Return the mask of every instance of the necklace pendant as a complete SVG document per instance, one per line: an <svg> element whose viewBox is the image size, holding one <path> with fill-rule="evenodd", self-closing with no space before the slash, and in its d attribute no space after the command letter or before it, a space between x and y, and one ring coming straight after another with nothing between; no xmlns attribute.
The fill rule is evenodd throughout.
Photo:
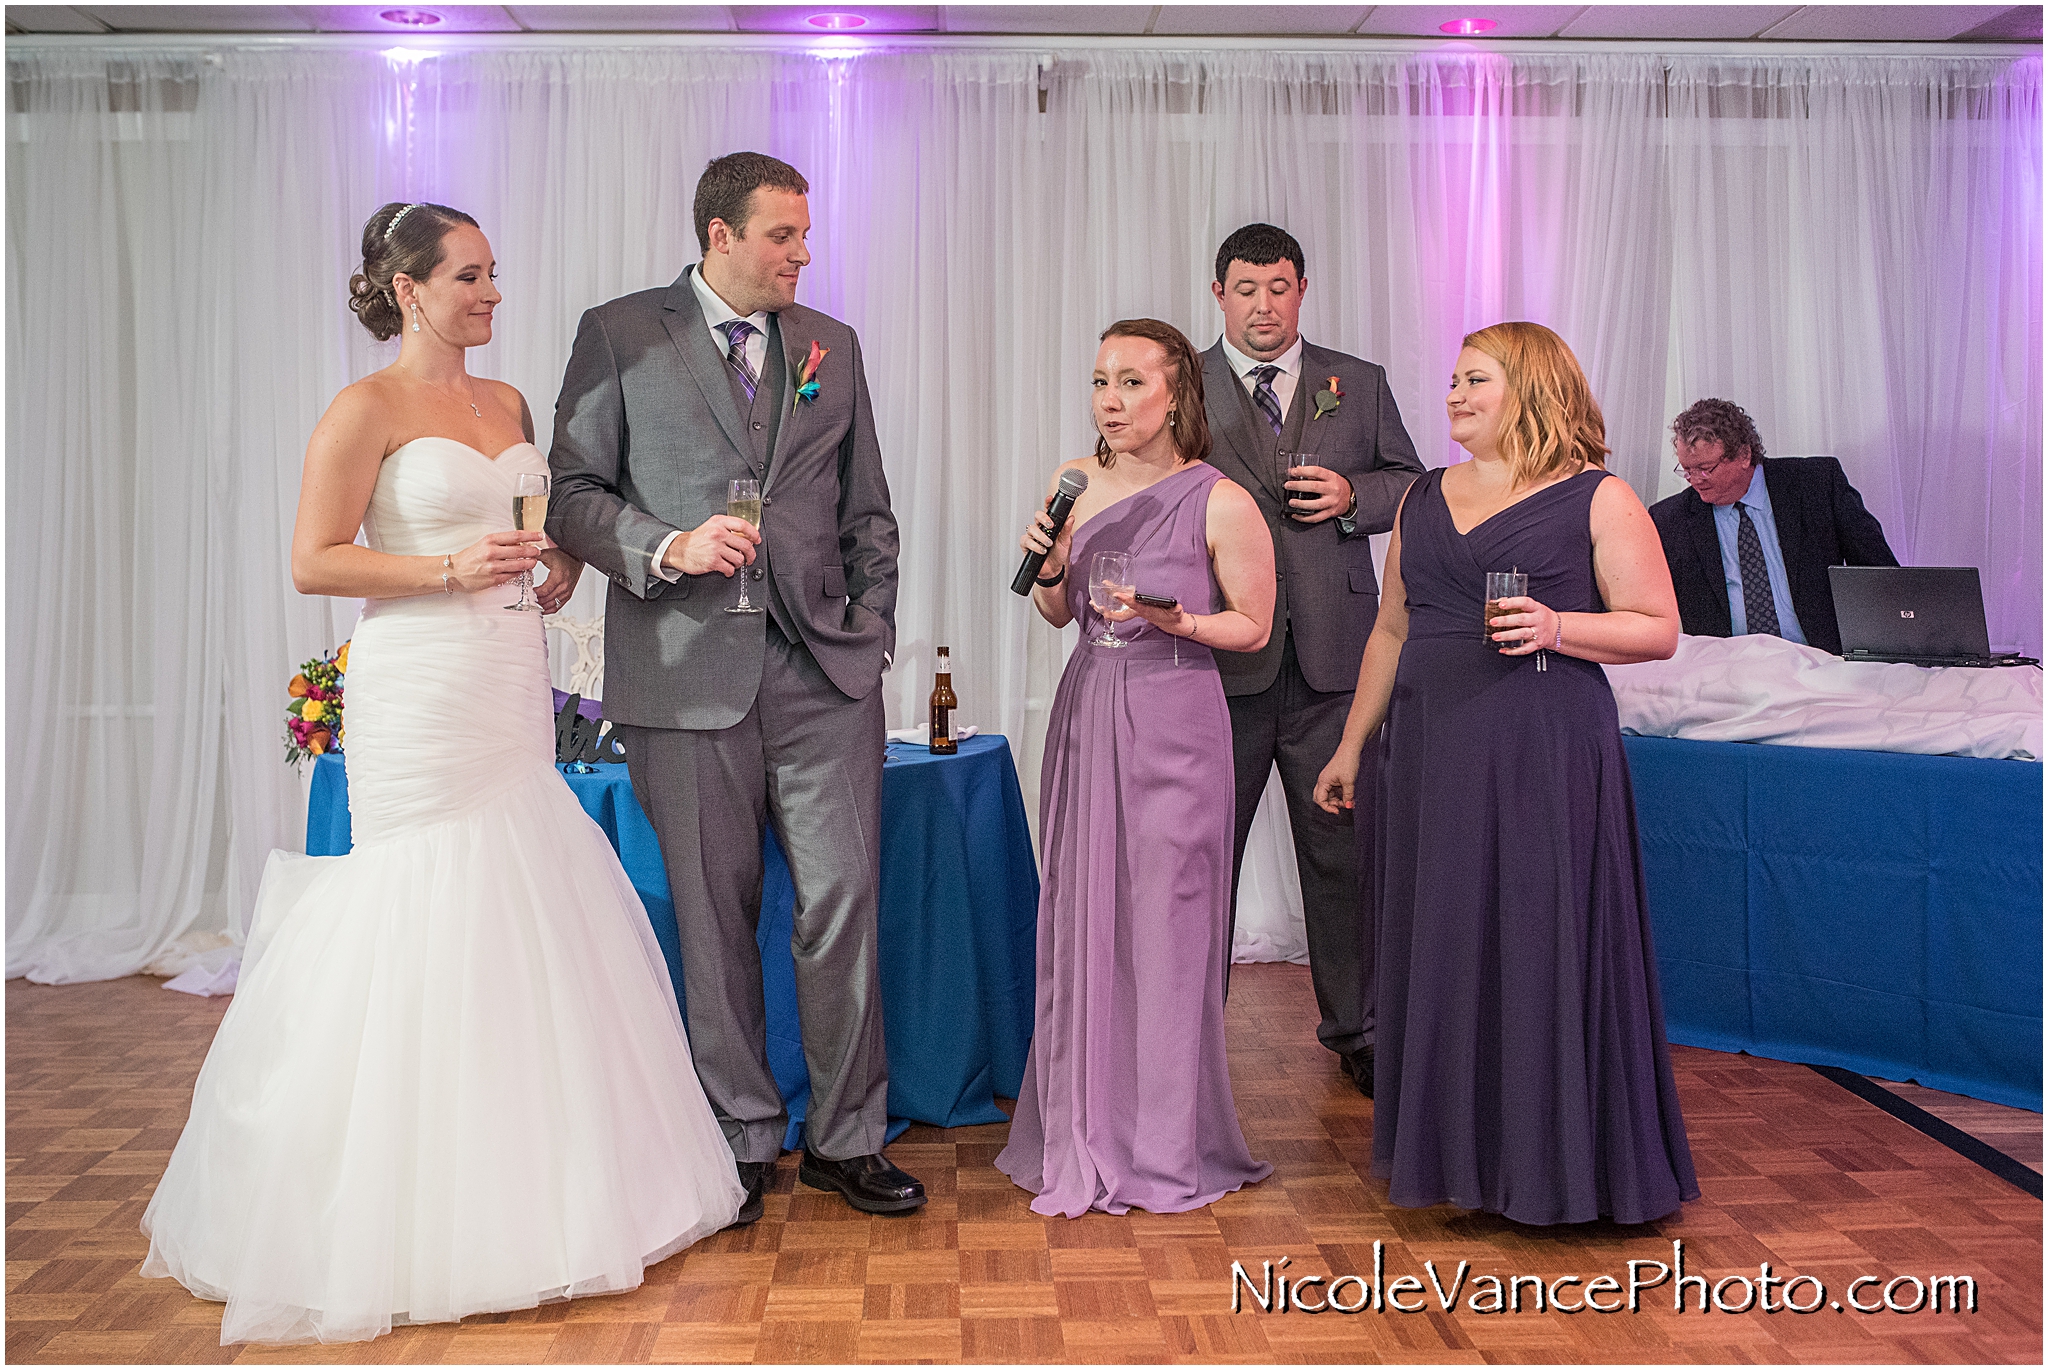
<svg viewBox="0 0 2048 1370"><path fill-rule="evenodd" d="M470 404L473 414L480 419L483 417L479 408L472 402Z"/></svg>

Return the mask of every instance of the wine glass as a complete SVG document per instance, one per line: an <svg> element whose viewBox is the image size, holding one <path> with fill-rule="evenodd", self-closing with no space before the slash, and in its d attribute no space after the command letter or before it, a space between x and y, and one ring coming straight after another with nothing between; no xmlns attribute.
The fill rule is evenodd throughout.
<svg viewBox="0 0 2048 1370"><path fill-rule="evenodd" d="M546 474L520 473L515 478L513 505L515 530L539 532L544 526L549 499L550 479ZM506 609L526 611L540 611L541 605L530 597L531 573L523 570L519 575L520 600Z"/></svg>
<svg viewBox="0 0 2048 1370"><path fill-rule="evenodd" d="M1116 591L1132 589L1129 573L1130 553L1105 551L1095 553L1092 559L1089 581L1089 601L1092 608L1106 619L1103 634L1092 641L1093 645L1121 649L1127 645L1124 640L1116 637L1106 615L1123 607L1114 597Z"/></svg>
<svg viewBox="0 0 2048 1370"><path fill-rule="evenodd" d="M729 482L727 513L729 517L743 520L758 530L761 519L762 504L758 480L752 479L736 479ZM750 568L743 565L737 571L739 582L738 603L725 609L729 613L757 613L762 611L751 604L749 596Z"/></svg>

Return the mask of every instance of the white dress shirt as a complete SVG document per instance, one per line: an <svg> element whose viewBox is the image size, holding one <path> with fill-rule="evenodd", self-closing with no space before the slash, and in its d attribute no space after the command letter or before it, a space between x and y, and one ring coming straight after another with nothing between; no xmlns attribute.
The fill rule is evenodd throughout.
<svg viewBox="0 0 2048 1370"><path fill-rule="evenodd" d="M738 314L706 283L700 266L690 273L690 281L700 306L703 318L722 358L731 350L728 335L723 325L743 317L755 329L744 345L744 357L757 378L761 375L766 356L769 313L760 310L744 317ZM666 564L666 553L673 541L682 535L681 530L668 534L657 547L652 558L652 571L655 576L670 582L679 581L682 573Z"/></svg>
<svg viewBox="0 0 2048 1370"><path fill-rule="evenodd" d="M1273 378L1272 387L1283 418L1289 413L1289 406L1299 384L1303 352L1303 342L1299 335L1288 350L1270 362L1263 362L1245 355L1234 347L1226 336L1221 341L1227 361L1250 395L1256 390L1257 382L1252 373L1261 366L1270 365L1278 367L1280 371Z"/></svg>

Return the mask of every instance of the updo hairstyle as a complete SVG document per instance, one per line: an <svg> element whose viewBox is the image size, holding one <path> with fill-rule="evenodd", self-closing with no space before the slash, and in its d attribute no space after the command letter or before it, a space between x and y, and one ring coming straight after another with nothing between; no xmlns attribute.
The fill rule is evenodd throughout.
<svg viewBox="0 0 2048 1370"><path fill-rule="evenodd" d="M364 227L362 239L362 270L351 278L349 305L367 330L381 342L399 334L405 320L392 283L396 274L404 274L416 281L426 280L444 259L442 243L447 231L458 223L479 227L470 215L447 206L423 202L391 202L376 210Z"/></svg>

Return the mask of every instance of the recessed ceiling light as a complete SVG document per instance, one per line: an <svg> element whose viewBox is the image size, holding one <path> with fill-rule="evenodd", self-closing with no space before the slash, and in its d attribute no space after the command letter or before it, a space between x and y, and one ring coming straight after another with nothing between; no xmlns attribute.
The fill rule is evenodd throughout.
<svg viewBox="0 0 2048 1370"><path fill-rule="evenodd" d="M393 9L382 11L378 17L385 22L408 27L426 27L442 22L442 16L431 11L412 9Z"/></svg>
<svg viewBox="0 0 2048 1370"><path fill-rule="evenodd" d="M868 21L866 17L858 14L838 12L830 12L811 15L806 19L806 23L813 27L826 30L841 31L856 29L865 26Z"/></svg>
<svg viewBox="0 0 2048 1370"><path fill-rule="evenodd" d="M1441 32L1461 36L1469 36L1487 33L1498 27L1498 21L1492 19L1475 17L1455 19L1439 25Z"/></svg>

